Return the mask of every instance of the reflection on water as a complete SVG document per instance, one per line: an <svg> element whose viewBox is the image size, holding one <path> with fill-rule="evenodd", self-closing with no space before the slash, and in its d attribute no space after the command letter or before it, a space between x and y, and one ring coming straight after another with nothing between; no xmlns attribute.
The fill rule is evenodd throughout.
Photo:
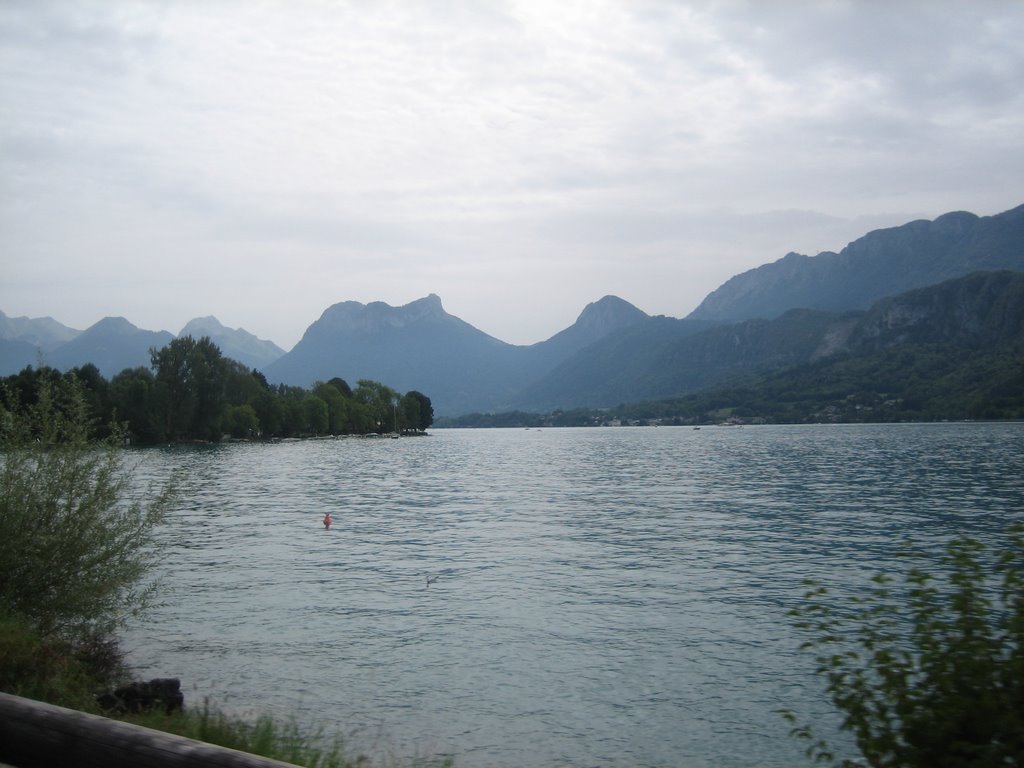
<svg viewBox="0 0 1024 768"><path fill-rule="evenodd" d="M836 723L785 613L800 597L804 577L821 578L839 591L860 589L876 569L893 565L907 535L929 548L960 532L995 541L1007 521L1024 519L1024 425L946 425L440 431L425 439L320 441L144 451L136 455L140 482L181 470L183 495L157 538L164 600L149 625L133 629L128 644L141 675L179 675L193 704L207 697L229 710L268 711L336 728L362 750L395 756L455 754L461 766L792 766L805 760L775 710L787 705L828 725ZM328 509L336 523L326 532L320 521Z"/></svg>

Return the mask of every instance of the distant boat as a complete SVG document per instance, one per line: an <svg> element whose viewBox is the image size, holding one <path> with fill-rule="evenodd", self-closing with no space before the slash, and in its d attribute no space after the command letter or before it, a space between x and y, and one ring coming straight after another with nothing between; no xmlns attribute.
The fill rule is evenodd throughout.
<svg viewBox="0 0 1024 768"><path fill-rule="evenodd" d="M389 437L393 439L397 439L401 436L398 428L397 411L397 403L393 403L394 421L394 432L389 434Z"/></svg>

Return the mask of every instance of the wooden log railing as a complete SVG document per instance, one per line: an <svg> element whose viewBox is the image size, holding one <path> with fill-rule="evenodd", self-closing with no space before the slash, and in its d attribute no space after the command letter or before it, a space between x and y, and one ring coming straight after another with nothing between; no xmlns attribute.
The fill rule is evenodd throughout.
<svg viewBox="0 0 1024 768"><path fill-rule="evenodd" d="M19 768L48 768L52 766L82 766L86 768L259 768L295 768L290 764L110 719L7 694L0 692L0 762Z"/></svg>

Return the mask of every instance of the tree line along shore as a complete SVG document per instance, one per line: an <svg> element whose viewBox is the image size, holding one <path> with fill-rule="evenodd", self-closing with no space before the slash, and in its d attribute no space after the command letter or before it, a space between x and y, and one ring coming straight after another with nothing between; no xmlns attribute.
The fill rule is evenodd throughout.
<svg viewBox="0 0 1024 768"><path fill-rule="evenodd" d="M15 411L34 407L43 379L60 391L60 382L73 378L80 384L85 406L99 437L107 437L113 424L123 425L122 438L139 445L195 441L221 441L225 436L236 439L265 439L331 435L361 435L386 432L421 433L433 423L434 414L430 398L417 390L401 394L384 384L368 379L359 380L354 388L338 376L310 388L269 384L263 374L223 355L210 338L185 336L174 340L161 349L151 349L151 366L126 369L107 380L91 362L63 373L47 366L29 367L0 381L0 410Z"/></svg>

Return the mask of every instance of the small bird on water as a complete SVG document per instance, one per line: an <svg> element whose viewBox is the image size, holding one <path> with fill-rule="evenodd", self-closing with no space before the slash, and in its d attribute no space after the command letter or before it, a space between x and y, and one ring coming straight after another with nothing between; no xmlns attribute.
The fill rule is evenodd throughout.
<svg viewBox="0 0 1024 768"><path fill-rule="evenodd" d="M439 577L438 575L433 576L427 575L426 578L426 586L428 586L433 583L437 581Z"/></svg>

